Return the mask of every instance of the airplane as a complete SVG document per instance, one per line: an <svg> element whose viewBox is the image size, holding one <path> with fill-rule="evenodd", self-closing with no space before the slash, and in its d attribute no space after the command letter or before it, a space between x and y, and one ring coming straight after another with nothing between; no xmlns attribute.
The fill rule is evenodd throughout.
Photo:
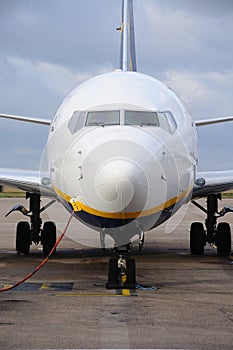
<svg viewBox="0 0 233 350"><path fill-rule="evenodd" d="M217 223L218 218L233 211L233 207L226 207L219 211L218 204L222 192L233 189L233 170L210 172L198 172L198 143L197 128L206 125L232 121L233 116L194 121L184 103L173 90L154 78L137 71L133 8L133 0L122 0L122 23L119 29L121 33L120 60L119 66L115 71L99 75L81 84L65 97L53 120L4 114L0 114L0 117L26 122L41 124L49 127L47 146L47 172L26 171L13 169L0 169L0 184L18 188L26 192L26 197L29 201L29 210L18 204L10 212L17 210L29 217L30 221L19 221L16 231L16 251L21 254L28 254L32 243L42 243L44 254L49 254L56 242L56 224L49 220L42 225L41 212L56 201L60 202L69 213L73 212L76 219L99 232L101 248L105 249L106 235L113 239L115 256L109 260L107 289L135 289L136 279L136 269L135 260L131 258L132 241L136 235L139 240L139 250L143 248L145 233L165 222L185 204L191 201L206 214L205 223L195 222L190 225L190 254L203 255L206 244L216 244L218 255L227 256L231 251L231 236L230 225L226 222ZM42 195L51 199L46 207L41 208L41 199ZM195 200L202 197L207 197L206 209Z"/></svg>

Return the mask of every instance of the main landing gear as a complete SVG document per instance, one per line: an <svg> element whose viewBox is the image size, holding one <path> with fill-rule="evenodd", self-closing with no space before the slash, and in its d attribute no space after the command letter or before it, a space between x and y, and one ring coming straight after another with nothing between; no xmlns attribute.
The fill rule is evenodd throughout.
<svg viewBox="0 0 233 350"><path fill-rule="evenodd" d="M217 218L224 216L228 212L233 212L233 207L225 207L218 213L218 200L221 199L221 194L212 194L207 197L207 208L202 207L199 203L193 201L191 202L208 215L205 224L205 228L201 222L197 222L192 223L190 231L190 248L191 254L198 255L202 255L204 252L205 243L214 244L217 246L217 253L222 256L226 256L230 255L231 251L231 232L230 225L226 222L222 222L217 225Z"/></svg>
<svg viewBox="0 0 233 350"><path fill-rule="evenodd" d="M45 222L42 230L42 221L40 216L41 212L42 212L55 202L55 200L53 200L44 207L40 209L40 194L26 192L26 199L29 199L29 211L24 206L20 205L14 206L10 212L5 215L8 216L11 212L16 211L20 211L24 215L30 217L30 223L27 221L21 221L17 224L16 235L16 250L18 254L29 254L30 246L33 242L37 244L41 243L43 247L43 254L48 255L51 250L56 242L56 228L55 224L51 221Z"/></svg>

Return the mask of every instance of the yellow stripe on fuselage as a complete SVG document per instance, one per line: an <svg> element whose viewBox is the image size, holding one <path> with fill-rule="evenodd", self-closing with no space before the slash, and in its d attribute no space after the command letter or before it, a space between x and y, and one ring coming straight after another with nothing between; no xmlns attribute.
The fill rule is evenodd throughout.
<svg viewBox="0 0 233 350"><path fill-rule="evenodd" d="M177 196L171 199L160 205L153 207L153 208L142 211L134 212L104 212L90 207L80 202L77 203L80 209L85 212L90 214L93 215L105 218L114 219L134 219L139 217L143 217L152 215L164 210L165 210L184 198L189 194L192 189L192 187L191 187L186 190ZM64 193L60 190L54 186L54 190L57 194L59 197L63 198L66 202L70 203L72 197Z"/></svg>

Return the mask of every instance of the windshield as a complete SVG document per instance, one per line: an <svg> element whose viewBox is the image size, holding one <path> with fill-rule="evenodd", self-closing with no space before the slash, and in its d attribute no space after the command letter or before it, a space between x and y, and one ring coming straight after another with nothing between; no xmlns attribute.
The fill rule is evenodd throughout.
<svg viewBox="0 0 233 350"><path fill-rule="evenodd" d="M120 123L120 111L92 111L87 113L86 126L91 126L98 125L102 126L111 125L119 125Z"/></svg>
<svg viewBox="0 0 233 350"><path fill-rule="evenodd" d="M144 111L125 111L125 125L137 125L144 126L142 125L151 126L159 126L159 124L158 117L156 112Z"/></svg>
<svg viewBox="0 0 233 350"><path fill-rule="evenodd" d="M68 123L68 127L71 133L73 134L80 130L83 126L100 126L123 125L138 126L159 127L168 132L173 134L177 128L176 122L171 112L167 111L163 112L158 111L144 111L138 110L134 111L130 110L106 110L104 111L75 111L72 116Z"/></svg>

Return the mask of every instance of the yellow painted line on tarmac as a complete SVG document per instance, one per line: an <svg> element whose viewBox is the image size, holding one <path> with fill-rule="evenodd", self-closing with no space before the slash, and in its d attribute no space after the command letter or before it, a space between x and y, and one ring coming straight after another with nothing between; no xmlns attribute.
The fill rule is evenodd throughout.
<svg viewBox="0 0 233 350"><path fill-rule="evenodd" d="M131 296L131 293L129 289L123 289L122 292L122 296Z"/></svg>
<svg viewBox="0 0 233 350"><path fill-rule="evenodd" d="M123 295L113 294L97 293L72 293L68 294L62 293L58 293L54 294L54 296L61 297L115 297L121 296Z"/></svg>
<svg viewBox="0 0 233 350"><path fill-rule="evenodd" d="M42 286L38 289L45 290L50 288L50 285L46 284L42 284Z"/></svg>
<svg viewBox="0 0 233 350"><path fill-rule="evenodd" d="M136 296L136 292L134 295L130 289L123 289L121 290L116 290L116 293L112 294L114 293L61 293L51 294L51 295L59 297L120 297L124 296L128 297L132 296Z"/></svg>

